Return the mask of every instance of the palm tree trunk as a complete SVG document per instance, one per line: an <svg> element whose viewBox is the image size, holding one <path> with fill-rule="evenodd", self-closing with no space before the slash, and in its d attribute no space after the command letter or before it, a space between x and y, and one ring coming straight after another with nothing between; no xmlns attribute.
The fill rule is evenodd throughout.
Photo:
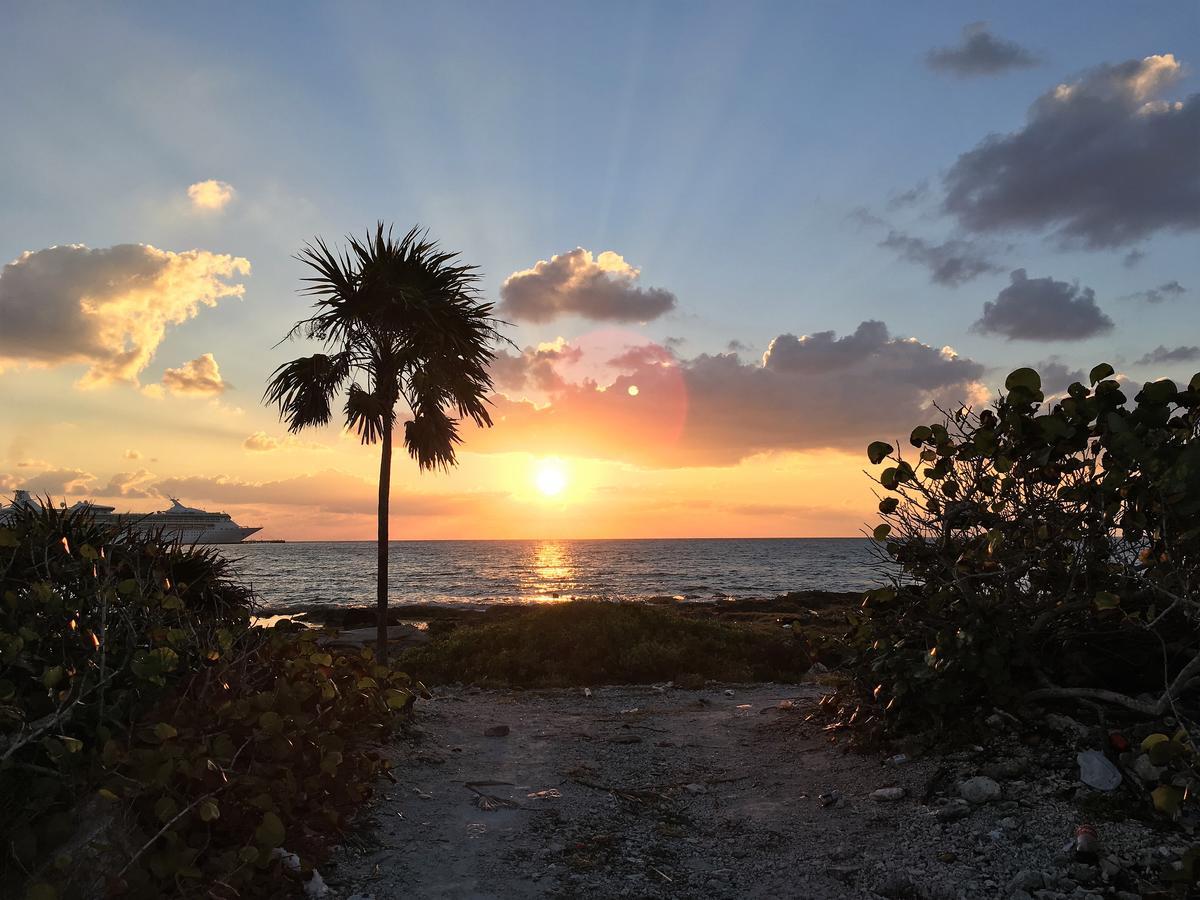
<svg viewBox="0 0 1200 900"><path fill-rule="evenodd" d="M377 565L377 640L376 657L381 664L386 664L388 655L387 637L388 619L387 611L388 599L389 519L390 483L392 448L392 426L386 423L383 430L379 481L378 508Z"/></svg>

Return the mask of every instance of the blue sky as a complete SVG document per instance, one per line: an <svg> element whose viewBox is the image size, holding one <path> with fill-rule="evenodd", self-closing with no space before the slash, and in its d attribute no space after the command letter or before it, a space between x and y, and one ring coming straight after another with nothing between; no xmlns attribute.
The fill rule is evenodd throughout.
<svg viewBox="0 0 1200 900"><path fill-rule="evenodd" d="M1193 231L1158 228L1128 246L1063 250L1043 227L971 235L939 208L942 174L990 134L1018 131L1037 97L1099 65L1173 53L1183 68L1164 96L1183 99L1199 90L1200 6L1194 3L792 3L34 4L8 8L0 38L5 138L0 143L0 257L76 242L95 248L142 242L173 252L197 248L250 260L244 294L167 331L141 381L211 351L255 429L274 420L255 404L266 373L295 350L270 347L304 308L295 291L302 268L291 256L316 233L333 239L383 218L405 227L416 222L481 266L492 298L509 274L576 247L615 251L641 270L638 284L674 292L677 309L636 329L650 339L681 338L679 354L716 353L738 339L754 358L779 334L852 333L862 320L882 319L894 335L947 346L987 367L991 384L1009 368L1055 357L1076 369L1108 358L1138 379L1156 374L1132 363L1157 345L1187 344L1199 331L1200 260ZM971 332L971 325L1017 270L1095 289L1095 301L1116 327L1087 340L1027 341ZM1038 64L978 77L956 77L925 64L928 50L959 43L963 27L976 21L1039 58ZM880 245L890 228L934 243L963 238L985 250L992 269L954 287L931 283L929 270ZM79 369L18 376L29 422L45 416L48 396L65 396ZM197 214L187 202L187 186L210 178L229 183L237 196L220 214ZM594 324L569 319L519 326L513 337L522 345L585 333ZM111 415L124 401L112 394L64 398L73 415ZM1170 302L1150 304L1120 298L1174 280L1188 292ZM922 183L929 188L917 203L894 209L888 201ZM865 208L889 225L864 225L851 214ZM1135 267L1122 264L1133 246L1146 255ZM1161 372L1186 378L1197 363Z"/></svg>

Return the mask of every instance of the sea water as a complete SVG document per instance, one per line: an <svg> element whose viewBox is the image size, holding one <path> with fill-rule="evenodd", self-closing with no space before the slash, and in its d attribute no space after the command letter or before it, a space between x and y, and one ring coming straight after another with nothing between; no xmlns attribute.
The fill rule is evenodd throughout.
<svg viewBox="0 0 1200 900"><path fill-rule="evenodd" d="M869 540L856 538L802 539L559 540L523 541L400 541L389 544L390 601L394 603L464 604L474 606L519 602L550 602L575 598L642 599L665 596L691 600L767 598L795 590L861 591L885 582L890 569L875 556ZM291 542L223 546L218 549L233 560L240 579L252 587L267 608L282 609L316 603L351 606L369 605L375 602L375 542Z"/></svg>

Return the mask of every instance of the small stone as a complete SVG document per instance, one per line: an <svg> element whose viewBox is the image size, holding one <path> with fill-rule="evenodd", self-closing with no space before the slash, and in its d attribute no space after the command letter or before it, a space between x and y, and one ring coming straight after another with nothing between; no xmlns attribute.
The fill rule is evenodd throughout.
<svg viewBox="0 0 1200 900"><path fill-rule="evenodd" d="M735 692L731 689L727 689L724 691L724 695L728 697L733 697Z"/></svg>
<svg viewBox="0 0 1200 900"><path fill-rule="evenodd" d="M1144 782L1151 784L1157 784L1164 770L1163 767L1153 765L1148 755L1144 753L1138 756L1135 760L1132 767L1135 774Z"/></svg>
<svg viewBox="0 0 1200 900"><path fill-rule="evenodd" d="M945 822L957 821L970 815L971 809L969 804L963 800L954 800L949 804L938 809L935 815L938 820Z"/></svg>
<svg viewBox="0 0 1200 900"><path fill-rule="evenodd" d="M1048 713L1044 719L1045 723L1051 730L1064 736L1078 740L1085 740L1088 735L1087 727L1070 717L1054 713Z"/></svg>
<svg viewBox="0 0 1200 900"><path fill-rule="evenodd" d="M510 727L507 725L495 725L489 727L484 731L484 735L488 737L503 737L509 735L510 731Z"/></svg>
<svg viewBox="0 0 1200 900"><path fill-rule="evenodd" d="M1003 829L1007 831L1015 830L1020 827L1017 819L1013 817L1004 817L997 824Z"/></svg>
<svg viewBox="0 0 1200 900"><path fill-rule="evenodd" d="M974 805L978 805L990 802L999 798L1001 791L1000 785L990 777L984 776L976 776L965 781L958 787L961 798Z"/></svg>
<svg viewBox="0 0 1200 900"><path fill-rule="evenodd" d="M1079 863L1072 866L1070 870L1070 876L1075 882L1083 884L1089 884L1095 881L1099 873L1097 867L1087 864Z"/></svg>
<svg viewBox="0 0 1200 900"><path fill-rule="evenodd" d="M951 851L943 851L938 854L939 861L945 864L950 864L956 862L958 858L957 854Z"/></svg>
<svg viewBox="0 0 1200 900"><path fill-rule="evenodd" d="M894 802L903 799L906 793L904 788L900 787L886 787L873 791L869 797L877 802Z"/></svg>
<svg viewBox="0 0 1200 900"><path fill-rule="evenodd" d="M1028 869L1021 869L1009 882L1008 887L1010 891L1022 890L1027 891L1039 890L1043 887L1044 881L1042 874L1036 870Z"/></svg>
<svg viewBox="0 0 1200 900"><path fill-rule="evenodd" d="M685 790L693 794L702 794L707 793L707 788L704 784L698 783L690 783L685 786Z"/></svg>
<svg viewBox="0 0 1200 900"><path fill-rule="evenodd" d="M875 888L875 892L884 897L896 900L912 896L915 890L913 883L907 876L899 873L891 873Z"/></svg>

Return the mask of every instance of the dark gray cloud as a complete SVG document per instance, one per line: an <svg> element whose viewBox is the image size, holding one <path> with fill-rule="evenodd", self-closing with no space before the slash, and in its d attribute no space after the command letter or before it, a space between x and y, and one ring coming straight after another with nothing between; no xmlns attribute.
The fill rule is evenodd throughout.
<svg viewBox="0 0 1200 900"><path fill-rule="evenodd" d="M915 186L892 196L888 201L888 208L894 210L900 209L918 204L930 194L930 186L928 180L923 180Z"/></svg>
<svg viewBox="0 0 1200 900"><path fill-rule="evenodd" d="M556 367L556 363L578 361L582 352L560 337L556 341L525 348L518 356L502 351L497 354L491 366L492 379L497 390L512 392L527 389L542 391L551 391L562 385L562 378Z"/></svg>
<svg viewBox="0 0 1200 900"><path fill-rule="evenodd" d="M860 229L886 226L887 222L883 219L864 206L860 206L853 209L848 213L846 218Z"/></svg>
<svg viewBox="0 0 1200 900"><path fill-rule="evenodd" d="M1136 361L1135 365L1157 365L1188 362L1194 362L1200 359L1200 347L1194 346L1179 346L1170 348L1160 345Z"/></svg>
<svg viewBox="0 0 1200 900"><path fill-rule="evenodd" d="M896 251L901 258L924 266L929 270L931 279L935 283L951 287L959 286L983 274L1003 271L1002 267L995 264L973 242L956 239L951 239L939 244L893 230L878 246Z"/></svg>
<svg viewBox="0 0 1200 900"><path fill-rule="evenodd" d="M1134 248L1124 255L1122 260L1123 264L1126 268L1134 268L1145 258L1146 253L1138 248Z"/></svg>
<svg viewBox="0 0 1200 900"><path fill-rule="evenodd" d="M991 33L984 22L975 22L964 27L961 41L957 46L937 48L927 53L926 62L931 68L961 77L966 77L997 74L1014 69L1027 68L1039 64L1039 59L1017 43L999 38Z"/></svg>
<svg viewBox="0 0 1200 900"><path fill-rule="evenodd" d="M45 366L80 363L90 366L80 383L85 386L100 386L118 382L135 384L170 327L194 317L202 306L213 306L223 297L242 296L243 286L226 280L250 272L247 260L198 250L177 253L139 244L125 244L93 250L81 245L59 246L24 253L0 271L0 366L5 360Z"/></svg>
<svg viewBox="0 0 1200 900"><path fill-rule="evenodd" d="M1171 53L1094 68L1070 84L1062 84L1040 97L1030 108L1026 125L1013 133L988 135L977 147L959 157L944 177L944 209L969 231L982 232L1017 229L1050 230L1064 243L1094 249L1129 245L1161 230L1186 231L1200 226L1200 93L1179 100L1162 98L1168 88L1182 77L1183 68Z"/></svg>
<svg viewBox="0 0 1200 900"><path fill-rule="evenodd" d="M1188 291L1175 279L1155 287L1128 295L1122 299L1137 300L1152 304L1156 304L1178 298Z"/></svg>
<svg viewBox="0 0 1200 900"><path fill-rule="evenodd" d="M593 381L563 382L544 406L502 395L495 397L496 428L477 431L469 438L472 450L498 452L537 446L542 452L608 458L657 467L727 466L760 452L830 448L859 450L873 438L908 432L916 422L937 418L931 403L955 404L987 398L980 383L985 367L946 348L936 348L912 339L892 337L883 322L867 321L846 337L827 331L800 337L788 333L777 336L760 360L744 361L734 354L701 355L691 359L672 359L654 352L629 355L621 372L604 386Z"/></svg>
<svg viewBox="0 0 1200 900"><path fill-rule="evenodd" d="M641 288L636 285L640 272L611 250L595 255L585 249L577 249L539 261L531 268L510 274L501 287L500 313L516 321L542 323L570 315L601 321L629 323L644 322L657 318L674 309L677 302L674 293L658 288Z"/></svg>
<svg viewBox="0 0 1200 900"><path fill-rule="evenodd" d="M1033 368L1040 374L1044 392L1048 396L1064 393L1073 382L1087 383L1086 373L1081 369L1072 369L1056 357L1052 357L1035 364Z"/></svg>
<svg viewBox="0 0 1200 900"><path fill-rule="evenodd" d="M1092 289L1046 277L1029 279L1024 268L1012 272L1010 285L999 292L996 300L985 302L982 317L971 326L975 333L1002 335L1011 340L1019 339L1040 341L1083 340L1112 330L1113 323L1096 304Z"/></svg>

